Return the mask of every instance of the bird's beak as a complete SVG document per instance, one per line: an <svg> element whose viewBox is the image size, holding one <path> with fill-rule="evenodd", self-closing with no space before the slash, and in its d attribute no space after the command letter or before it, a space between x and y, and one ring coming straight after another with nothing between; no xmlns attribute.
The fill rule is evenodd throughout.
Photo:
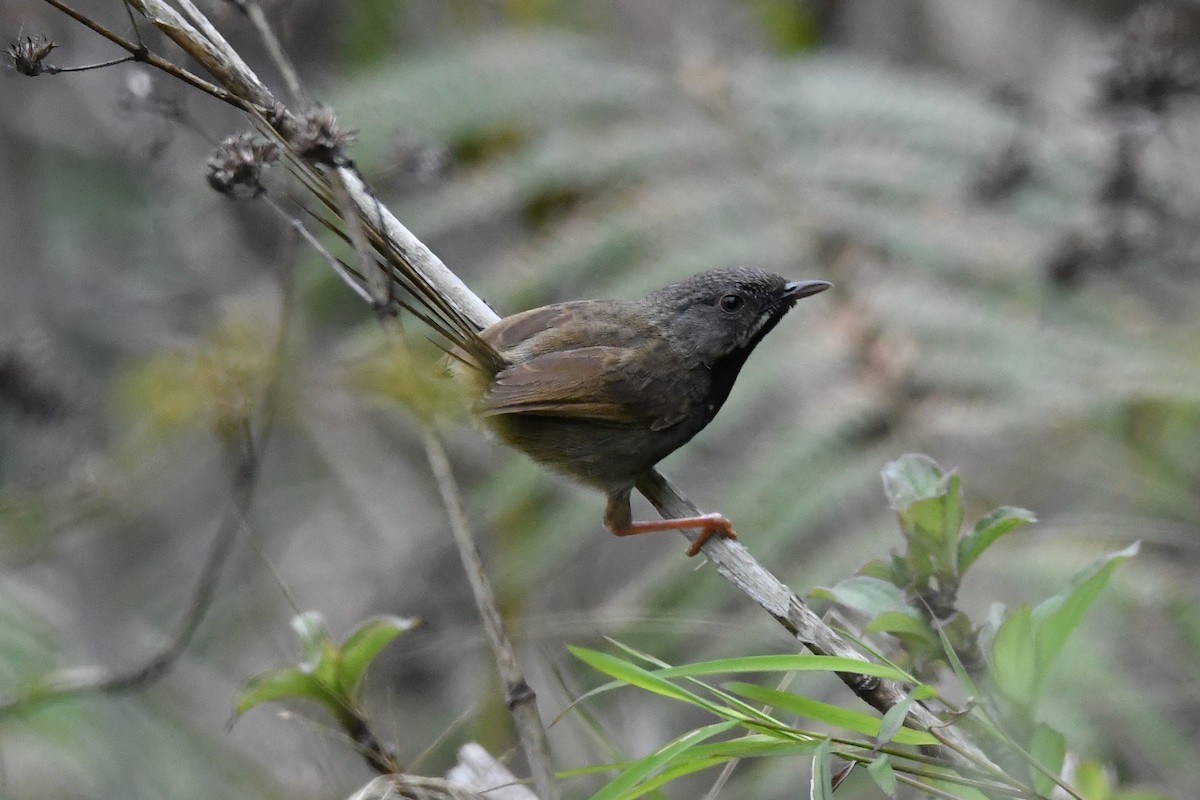
<svg viewBox="0 0 1200 800"><path fill-rule="evenodd" d="M793 301L819 293L829 288L833 285L827 281L817 280L811 280L809 281L793 281L786 283L783 289L783 299Z"/></svg>

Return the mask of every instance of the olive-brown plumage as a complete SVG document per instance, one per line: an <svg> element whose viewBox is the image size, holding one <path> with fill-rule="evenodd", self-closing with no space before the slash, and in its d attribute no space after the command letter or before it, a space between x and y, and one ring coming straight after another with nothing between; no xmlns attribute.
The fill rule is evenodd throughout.
<svg viewBox="0 0 1200 800"><path fill-rule="evenodd" d="M461 331L446 332L459 345L455 356L467 366L458 370L472 391L478 416L504 442L554 470L607 492L605 523L618 535L677 528L701 528L705 533L692 542L690 556L714 533L733 537L729 521L717 514L678 520L632 523L629 496L638 478L704 428L721 408L750 352L799 299L825 290L831 285L823 281L790 282L777 275L749 266L703 272L634 300L596 300L559 303L511 315L477 334Z"/></svg>

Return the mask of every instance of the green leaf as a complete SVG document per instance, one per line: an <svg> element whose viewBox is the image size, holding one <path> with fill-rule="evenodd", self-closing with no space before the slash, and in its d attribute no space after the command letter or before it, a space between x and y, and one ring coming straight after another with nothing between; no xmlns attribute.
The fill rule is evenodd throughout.
<svg viewBox="0 0 1200 800"><path fill-rule="evenodd" d="M907 562L911 577L923 584L931 575L948 576L957 575L957 559L959 535L963 520L963 511L961 501L961 479L956 475L950 475L936 496L919 500L900 510L899 516L909 547Z"/></svg>
<svg viewBox="0 0 1200 800"><path fill-rule="evenodd" d="M720 743L701 745L692 748L691 755L698 758L713 758L725 761L737 758L792 756L812 754L818 745L818 741L800 741L780 738L773 734L752 734Z"/></svg>
<svg viewBox="0 0 1200 800"><path fill-rule="evenodd" d="M1030 753L1037 765L1043 767L1044 771L1031 764L1032 785L1039 795L1047 797L1055 790L1056 783L1052 776L1056 776L1060 774L1066 751L1066 743L1063 734L1040 722L1035 729L1030 744Z"/></svg>
<svg viewBox="0 0 1200 800"><path fill-rule="evenodd" d="M909 609L908 613L887 612L880 614L865 627L865 633L883 632L901 636L914 637L927 646L934 646L937 642L937 637L927 621L923 618L913 609Z"/></svg>
<svg viewBox="0 0 1200 800"><path fill-rule="evenodd" d="M992 654L990 665L993 680L998 689L1011 699L1022 704L1030 704L1034 699L1035 689L1039 684L1031 606L1025 604L1007 614L995 634L992 644Z"/></svg>
<svg viewBox="0 0 1200 800"><path fill-rule="evenodd" d="M638 796L642 793L636 791L636 787L646 779L673 762L679 755L698 743L731 729L737 723L729 722L722 722L703 727L685 734L664 747L646 757L635 762L593 796L591 800L624 800Z"/></svg>
<svg viewBox="0 0 1200 800"><path fill-rule="evenodd" d="M821 722L845 730L877 738L881 728L880 720L865 713L846 709L800 696L751 684L733 682L725 685L726 690L757 702L772 706L782 711ZM916 745L936 744L937 740L928 733L900 727L893 738L896 743Z"/></svg>
<svg viewBox="0 0 1200 800"><path fill-rule="evenodd" d="M1033 612L1032 619L1036 643L1036 663L1039 682L1045 678L1050 666L1060 653L1067 639L1079 624L1087 610L1102 590L1117 567L1138 553L1139 544L1135 543L1124 549L1102 557L1073 576L1065 590L1039 604Z"/></svg>
<svg viewBox="0 0 1200 800"><path fill-rule="evenodd" d="M943 653L962 689L970 697L980 697L980 692L958 655L953 644L946 633L943 626L937 625L936 630Z"/></svg>
<svg viewBox="0 0 1200 800"><path fill-rule="evenodd" d="M880 722L880 728L875 740L876 747L881 747L893 740L902 728L907 718L908 711L914 699L928 698L934 691L932 687L917 687L910 691L884 714Z"/></svg>
<svg viewBox="0 0 1200 800"><path fill-rule="evenodd" d="M417 618L407 618L395 616L382 616L371 619L359 627L348 636L341 646L338 684L347 695L355 694L367 669L383 648L397 637L420 625L422 621Z"/></svg>
<svg viewBox="0 0 1200 800"><path fill-rule="evenodd" d="M830 758L830 741L826 739L821 742L813 756L813 765L810 790L810 797L814 800L833 800L833 794Z"/></svg>
<svg viewBox="0 0 1200 800"><path fill-rule="evenodd" d="M912 676L893 666L844 657L804 654L775 654L771 655L738 657L670 667L653 671L654 675L664 678L679 677L693 677L717 674L776 672L826 672L849 673L878 677L899 682L914 682Z"/></svg>
<svg viewBox="0 0 1200 800"><path fill-rule="evenodd" d="M840 580L833 588L819 587L809 593L810 597L832 600L872 619L886 612L904 615L917 613L907 603L902 590L890 582L872 577L859 575Z"/></svg>
<svg viewBox="0 0 1200 800"><path fill-rule="evenodd" d="M263 673L253 677L244 683L237 693L235 704L235 713L240 716L250 709L264 703L296 699L304 699L314 701L328 708L335 702L326 689L307 672L299 668L288 667Z"/></svg>
<svg viewBox="0 0 1200 800"><path fill-rule="evenodd" d="M990 545L1004 535L1036 521L1036 517L1032 512L1022 508L1006 506L994 510L977 522L972 531L958 543L958 575L964 573Z"/></svg>
<svg viewBox="0 0 1200 800"><path fill-rule="evenodd" d="M885 491L893 508L897 511L909 547L906 560L909 581L922 586L934 575L950 577L957 575L958 538L963 518L960 479L955 474L947 475L928 455L908 454L884 467L882 474Z"/></svg>
<svg viewBox="0 0 1200 800"><path fill-rule="evenodd" d="M733 712L683 689L651 672L629 662L608 654L584 648L572 646L568 648L574 656L598 671L631 685L653 693L696 705L720 716L728 716ZM735 715L740 719L741 715Z"/></svg>
<svg viewBox="0 0 1200 800"><path fill-rule="evenodd" d="M898 511L904 509L920 500L937 496L942 490L943 471L934 460L923 454L907 454L886 465L881 473L885 492L892 507Z"/></svg>
<svg viewBox="0 0 1200 800"><path fill-rule="evenodd" d="M895 797L897 789L897 780L890 762L890 757L886 754L881 754L868 764L867 769L868 773L882 792L890 797Z"/></svg>

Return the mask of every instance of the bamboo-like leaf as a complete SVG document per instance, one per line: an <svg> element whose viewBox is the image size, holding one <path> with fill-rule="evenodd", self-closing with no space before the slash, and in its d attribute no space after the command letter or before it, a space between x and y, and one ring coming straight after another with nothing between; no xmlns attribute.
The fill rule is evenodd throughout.
<svg viewBox="0 0 1200 800"><path fill-rule="evenodd" d="M820 743L813 757L813 763L810 787L810 799L815 800L833 800L832 771L830 761L831 756L829 739L827 739Z"/></svg>
<svg viewBox="0 0 1200 800"><path fill-rule="evenodd" d="M617 657L589 649L572 646L568 648L573 655L593 668L609 676L635 687L673 699L693 704L719 716L729 716L731 712L658 676L652 672Z"/></svg>
<svg viewBox="0 0 1200 800"><path fill-rule="evenodd" d="M850 710L797 695L751 684L734 682L724 685L728 690L751 700L772 706L780 710L851 732L878 738L881 728L880 719L861 712ZM901 727L892 739L899 744L922 745L937 744L937 739L928 733Z"/></svg>
<svg viewBox="0 0 1200 800"><path fill-rule="evenodd" d="M623 800L640 796L641 792L636 789L641 783L670 764L691 747L703 741L730 730L737 723L729 722L722 722L706 726L685 734L646 757L635 762L593 796L591 800Z"/></svg>

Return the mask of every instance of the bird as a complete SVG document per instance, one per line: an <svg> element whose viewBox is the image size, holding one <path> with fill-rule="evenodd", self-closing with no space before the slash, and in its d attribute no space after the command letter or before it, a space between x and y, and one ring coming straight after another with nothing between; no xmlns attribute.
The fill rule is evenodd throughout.
<svg viewBox="0 0 1200 800"><path fill-rule="evenodd" d="M793 281L758 267L736 266L705 271L633 299L603 299L560 302L516 313L479 331L424 282L413 287L421 308L405 304L448 339L452 370L466 390L478 420L501 441L553 471L606 493L605 526L618 537L679 528L700 530L686 552L693 557L714 534L736 540L730 520L718 513L656 521L633 521L630 494L639 479L708 425L724 404L748 356L798 300L824 291L832 285L824 280Z"/></svg>

